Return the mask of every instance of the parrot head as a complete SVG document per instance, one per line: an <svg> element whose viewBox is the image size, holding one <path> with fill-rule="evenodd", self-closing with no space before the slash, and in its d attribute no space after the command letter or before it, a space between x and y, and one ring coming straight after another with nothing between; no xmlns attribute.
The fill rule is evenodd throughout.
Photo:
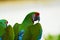
<svg viewBox="0 0 60 40"><path fill-rule="evenodd" d="M40 13L38 12L31 12L27 15L26 16L22 23L26 25L27 22L31 24L34 24L35 21L38 21L39 23L40 19Z"/></svg>
<svg viewBox="0 0 60 40"><path fill-rule="evenodd" d="M6 24L8 24L8 21L4 19L2 19L2 22Z"/></svg>
<svg viewBox="0 0 60 40"><path fill-rule="evenodd" d="M3 19L1 19L0 22L6 25L7 27L8 21L4 19Z"/></svg>
<svg viewBox="0 0 60 40"><path fill-rule="evenodd" d="M37 12L34 12L33 16L32 14L32 19L33 21L37 21L37 19L39 23L40 19L40 15L39 17L40 14Z"/></svg>

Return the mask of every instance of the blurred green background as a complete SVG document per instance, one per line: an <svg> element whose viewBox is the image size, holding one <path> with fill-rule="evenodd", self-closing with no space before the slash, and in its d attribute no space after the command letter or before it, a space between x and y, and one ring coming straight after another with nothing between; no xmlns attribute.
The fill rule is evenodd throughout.
<svg viewBox="0 0 60 40"><path fill-rule="evenodd" d="M43 40L60 40L60 34L55 35L49 34L43 38L45 39Z"/></svg>

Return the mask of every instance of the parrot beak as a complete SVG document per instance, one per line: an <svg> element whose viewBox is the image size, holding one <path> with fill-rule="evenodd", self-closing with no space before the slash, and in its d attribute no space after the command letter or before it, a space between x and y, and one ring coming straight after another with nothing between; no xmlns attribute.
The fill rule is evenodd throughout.
<svg viewBox="0 0 60 40"><path fill-rule="evenodd" d="M37 17L38 22L38 24L40 20L40 16Z"/></svg>

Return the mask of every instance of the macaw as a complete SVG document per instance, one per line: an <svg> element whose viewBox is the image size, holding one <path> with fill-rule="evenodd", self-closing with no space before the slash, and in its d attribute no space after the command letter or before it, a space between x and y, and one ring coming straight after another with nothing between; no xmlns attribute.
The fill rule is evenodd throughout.
<svg viewBox="0 0 60 40"><path fill-rule="evenodd" d="M36 38L35 40L37 40L41 39L42 31L41 25L38 23L36 24L33 23L38 20L39 23L40 20L39 13L37 12L30 12L25 18L22 23L23 24L20 24L16 23L13 28L15 33L15 40L33 40L34 38L34 33L35 35L36 34L35 39ZM38 31L37 35L36 33L37 32L33 31L31 29L35 30L36 29L37 31L38 29L37 33ZM33 29L34 26L35 28L35 29ZM33 35L32 33L33 32ZM37 29L36 28L37 27Z"/></svg>
<svg viewBox="0 0 60 40"><path fill-rule="evenodd" d="M1 19L0 22L0 40L2 40L2 36L5 32L6 26L7 28L8 21L4 19Z"/></svg>
<svg viewBox="0 0 60 40"><path fill-rule="evenodd" d="M2 37L2 40L14 40L14 31L11 25L8 25L5 31L5 32Z"/></svg>

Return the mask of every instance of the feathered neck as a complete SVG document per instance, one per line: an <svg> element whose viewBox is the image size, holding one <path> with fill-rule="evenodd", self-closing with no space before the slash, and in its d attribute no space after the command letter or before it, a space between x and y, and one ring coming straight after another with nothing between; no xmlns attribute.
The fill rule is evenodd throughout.
<svg viewBox="0 0 60 40"><path fill-rule="evenodd" d="M27 15L22 23L25 27L26 26L33 25L34 23L32 19L32 17L33 13Z"/></svg>

